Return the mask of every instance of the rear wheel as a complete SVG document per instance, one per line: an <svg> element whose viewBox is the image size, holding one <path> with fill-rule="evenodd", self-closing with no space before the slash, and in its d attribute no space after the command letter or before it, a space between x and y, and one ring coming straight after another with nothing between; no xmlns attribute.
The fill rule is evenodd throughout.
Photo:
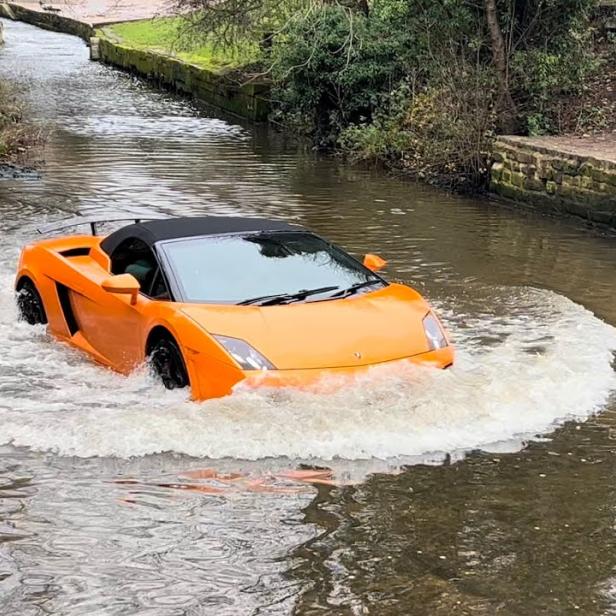
<svg viewBox="0 0 616 616"><path fill-rule="evenodd" d="M42 324L47 324L47 318L43 303L39 293L34 284L31 280L25 279L19 285L17 291L17 305L20 318L31 325Z"/></svg>
<svg viewBox="0 0 616 616"><path fill-rule="evenodd" d="M153 370L163 383L167 389L183 388L189 385L189 381L184 361L179 347L173 338L166 336L159 339L153 344L150 351L149 360Z"/></svg>

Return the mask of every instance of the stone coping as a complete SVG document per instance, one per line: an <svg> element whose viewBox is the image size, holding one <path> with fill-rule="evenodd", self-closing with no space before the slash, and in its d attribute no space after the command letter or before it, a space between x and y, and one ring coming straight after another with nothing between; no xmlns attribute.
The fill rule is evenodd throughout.
<svg viewBox="0 0 616 616"><path fill-rule="evenodd" d="M530 148L544 154L559 156L565 155L586 159L590 159L606 167L616 167L616 134L610 133L587 138L571 136L541 137L498 136L496 141L506 145Z"/></svg>
<svg viewBox="0 0 616 616"><path fill-rule="evenodd" d="M506 136L497 138L493 145L490 175L490 188L492 192L504 198L541 209L547 212L572 214L593 222L616 228L616 160L613 160L614 142L608 134L607 138L580 139L575 137L531 138Z"/></svg>

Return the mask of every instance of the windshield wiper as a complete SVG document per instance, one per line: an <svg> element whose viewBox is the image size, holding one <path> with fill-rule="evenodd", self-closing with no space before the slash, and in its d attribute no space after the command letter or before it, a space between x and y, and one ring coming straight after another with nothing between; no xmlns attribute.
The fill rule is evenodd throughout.
<svg viewBox="0 0 616 616"><path fill-rule="evenodd" d="M238 305L243 305L258 304L262 306L290 303L296 301L300 301L310 296L339 289L339 286L328 286L315 289L307 289L301 290L295 293L286 293L270 295L252 298L239 302Z"/></svg>
<svg viewBox="0 0 616 616"><path fill-rule="evenodd" d="M341 298L347 297L354 294L363 288L377 284L384 284L381 280L377 278L354 284L349 287L331 295L328 299Z"/></svg>

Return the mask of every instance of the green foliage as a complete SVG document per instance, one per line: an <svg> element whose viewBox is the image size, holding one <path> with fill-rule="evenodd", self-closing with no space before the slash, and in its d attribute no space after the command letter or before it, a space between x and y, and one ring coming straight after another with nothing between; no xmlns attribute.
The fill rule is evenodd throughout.
<svg viewBox="0 0 616 616"><path fill-rule="evenodd" d="M313 134L320 146L332 145L339 131L350 123L358 122L363 118L370 118L384 96L403 79L408 69L408 59L413 53L414 45L409 33L403 30L396 32L385 27L382 20L369 18L334 4L312 13L305 19L290 26L283 36L278 37L272 50L272 76L275 84L274 97L279 106L279 116L303 132Z"/></svg>
<svg viewBox="0 0 616 616"><path fill-rule="evenodd" d="M520 116L525 122L525 129L531 135L536 135L559 132L561 128L561 104L571 97L581 95L589 78L599 69L600 63L598 57L592 53L591 32L586 22L579 20L572 20L570 16L564 21L570 29L550 38L549 44L535 47L529 46L512 53L510 65L512 92L519 106Z"/></svg>
<svg viewBox="0 0 616 616"><path fill-rule="evenodd" d="M481 183L487 171L489 150L495 127L494 100L490 93L494 92L494 79L490 70L477 71L473 66L445 70L442 75L434 77L429 86L413 92L408 83L403 84L390 98L391 104L389 108L380 112L372 123L351 126L342 132L340 146L355 160L385 162L406 170L425 180L458 188L473 187Z"/></svg>
<svg viewBox="0 0 616 616"><path fill-rule="evenodd" d="M498 0L497 5L504 33L511 38L517 49L551 48L554 43L566 39L570 34L574 36L584 31L588 24L588 19L597 5L597 0Z"/></svg>
<svg viewBox="0 0 616 616"><path fill-rule="evenodd" d="M597 72L598 63L592 51L592 29L588 18L597 0L496 0L496 11L504 45L506 69L499 70L494 58L494 31L489 31L484 0L249 0L175 0L186 9L192 9L189 20L198 34L214 35L223 46L237 45L238 36L260 48L262 72L272 74L275 120L312 137L319 148L340 148L355 159L388 162L427 178L465 185L482 182L486 171L486 154L496 126L512 126L502 118L513 119L523 132L534 134L557 131L567 125L566 106L571 97L583 95L589 77Z"/></svg>

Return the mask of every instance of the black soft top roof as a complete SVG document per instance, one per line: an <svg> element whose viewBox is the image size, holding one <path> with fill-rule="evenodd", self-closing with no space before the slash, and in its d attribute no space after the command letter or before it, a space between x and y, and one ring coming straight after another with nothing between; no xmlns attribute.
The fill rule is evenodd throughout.
<svg viewBox="0 0 616 616"><path fill-rule="evenodd" d="M285 222L258 218L226 217L221 216L207 216L203 217L187 217L173 218L136 223L124 227L112 233L101 242L101 247L109 256L121 242L130 238L138 238L150 246L160 241L208 235L217 235L229 233L281 231L295 231L304 230L301 226L289 224Z"/></svg>

